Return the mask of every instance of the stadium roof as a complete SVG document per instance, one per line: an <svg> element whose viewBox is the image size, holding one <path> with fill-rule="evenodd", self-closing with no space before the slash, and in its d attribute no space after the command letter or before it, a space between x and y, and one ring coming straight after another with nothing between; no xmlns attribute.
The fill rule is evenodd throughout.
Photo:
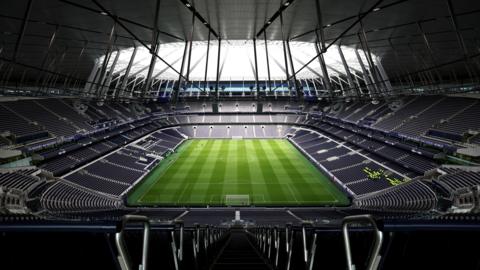
<svg viewBox="0 0 480 270"><path fill-rule="evenodd" d="M11 61L16 53L15 61L31 69L14 68L12 77L34 78L37 71L49 68L50 59L56 56L61 63L54 68L63 74L76 74L86 79L92 68L95 59L105 54L114 20L118 20L115 31L114 46L120 48L151 43L157 1L103 0L82 1L60 0L8 0L0 2L1 59ZM347 1L319 0L326 43L336 41L346 46L360 46L358 35L361 31L358 17L365 15L361 20L372 52L381 57L385 68L390 75L415 71L420 66L430 66L455 61L458 65L451 65L461 74L464 70L461 60L464 55L478 55L480 2L464 0L447 1L429 0L379 0ZM192 14L196 15L193 37L193 41L206 41L210 29L212 34L228 40L263 38L262 29L266 29L266 39L271 40L282 40L282 35L280 19L283 19L283 37L290 40L312 42L316 39L315 30L319 24L315 0L246 0L199 0L188 2L184 0L160 0L158 26L160 43L180 42L191 39ZM455 14L455 24L465 43L465 50L461 48L452 18L451 13ZM428 51L422 31L427 38L433 53L433 58ZM23 25L26 29L22 37Z"/></svg>

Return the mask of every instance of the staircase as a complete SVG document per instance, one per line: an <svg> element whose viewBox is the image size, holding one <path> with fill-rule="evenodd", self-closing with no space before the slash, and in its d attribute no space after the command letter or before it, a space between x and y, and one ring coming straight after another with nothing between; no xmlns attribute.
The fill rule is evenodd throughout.
<svg viewBox="0 0 480 270"><path fill-rule="evenodd" d="M242 230L232 230L230 236L225 245L213 263L210 267L211 270L242 270L246 269L253 270L268 270L273 269L263 258L261 254L257 251L250 241L246 232Z"/></svg>

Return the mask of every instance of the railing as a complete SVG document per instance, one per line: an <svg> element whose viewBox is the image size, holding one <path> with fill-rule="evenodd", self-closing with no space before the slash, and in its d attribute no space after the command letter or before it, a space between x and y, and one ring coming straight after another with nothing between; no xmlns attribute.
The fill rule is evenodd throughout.
<svg viewBox="0 0 480 270"><path fill-rule="evenodd" d="M281 232L283 229L276 227L257 227L246 231L254 238L254 242L258 250L271 264L276 269L291 270L294 264L297 268L301 264L308 270L312 270L315 263L315 258L318 242L319 231L309 223L305 223L298 226L294 226L287 224L284 229L283 236ZM380 262L381 256L379 255L383 240L383 233L379 229L374 219L369 215L359 215L357 216L349 216L344 218L342 224L342 233L347 261L347 270L354 270L355 266L352 261L351 250L349 235L349 226L353 224L369 224L373 229L375 236L373 244L373 248L367 259L367 270L376 270ZM292 252L302 252L302 262L293 261ZM302 238L298 241L294 241L297 236ZM301 247L297 246L301 240ZM282 262L278 258L285 258ZM294 243L298 243L294 249Z"/></svg>
<svg viewBox="0 0 480 270"><path fill-rule="evenodd" d="M349 216L345 217L342 223L342 229L345 248L347 263L348 270L355 270L355 266L353 263L352 259L350 241L348 229L350 224L366 223L370 224L373 228L375 237L373 248L370 254L366 270L376 270L380 262L380 258L379 254L383 240L383 233L379 230L375 221L371 215L358 215L356 216Z"/></svg>
<svg viewBox="0 0 480 270"><path fill-rule="evenodd" d="M183 222L177 221L176 223L161 225L162 231L167 233L170 239L169 246L175 270L186 269L191 269L193 261L195 269L199 269L201 265L210 262L209 254L214 254L213 249L219 249L216 244L224 240L229 231L228 228L223 228L212 226L201 226L197 225L186 228ZM146 216L126 215L117 227L117 232L115 236L115 242L118 254L117 260L122 270L131 270L136 269L143 270L147 270L149 251L149 244L151 240L151 228L152 222ZM137 267L133 267L131 259L128 255L127 245L125 241L125 233L127 225L133 223L140 223L143 227L143 240L141 264ZM191 239L191 253L186 253L185 248ZM158 230L158 225L154 225ZM189 240L185 240L188 235Z"/></svg>
<svg viewBox="0 0 480 270"><path fill-rule="evenodd" d="M119 253L118 260L120 265L123 270L129 270L134 269L130 260L127 254L127 250L126 245L124 238L124 231L127 224L134 222L139 222L143 224L143 243L142 262L138 269L141 270L146 270L147 268L148 251L150 235L150 222L148 218L144 216L126 215L123 219L118 228L118 230L115 236L115 241L117 249Z"/></svg>

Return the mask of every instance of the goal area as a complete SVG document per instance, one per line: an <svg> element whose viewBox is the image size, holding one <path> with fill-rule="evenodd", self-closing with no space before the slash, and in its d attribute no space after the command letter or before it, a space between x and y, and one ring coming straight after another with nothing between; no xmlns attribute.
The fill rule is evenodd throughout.
<svg viewBox="0 0 480 270"><path fill-rule="evenodd" d="M225 195L225 205L228 206L249 206L250 204L250 196L248 195L238 194L240 195L231 194L227 194L229 195Z"/></svg>

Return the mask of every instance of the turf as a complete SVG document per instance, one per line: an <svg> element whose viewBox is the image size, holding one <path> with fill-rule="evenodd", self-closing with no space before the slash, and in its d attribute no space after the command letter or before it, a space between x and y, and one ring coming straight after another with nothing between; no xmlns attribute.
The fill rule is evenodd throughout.
<svg viewBox="0 0 480 270"><path fill-rule="evenodd" d="M154 170L138 185L129 194L128 201L130 205L198 206L215 205L220 206L226 204L226 195L248 195L250 205L267 206L295 206L346 205L350 202L347 197L300 152L288 140L282 139L196 139L184 142L175 152L160 162Z"/></svg>

